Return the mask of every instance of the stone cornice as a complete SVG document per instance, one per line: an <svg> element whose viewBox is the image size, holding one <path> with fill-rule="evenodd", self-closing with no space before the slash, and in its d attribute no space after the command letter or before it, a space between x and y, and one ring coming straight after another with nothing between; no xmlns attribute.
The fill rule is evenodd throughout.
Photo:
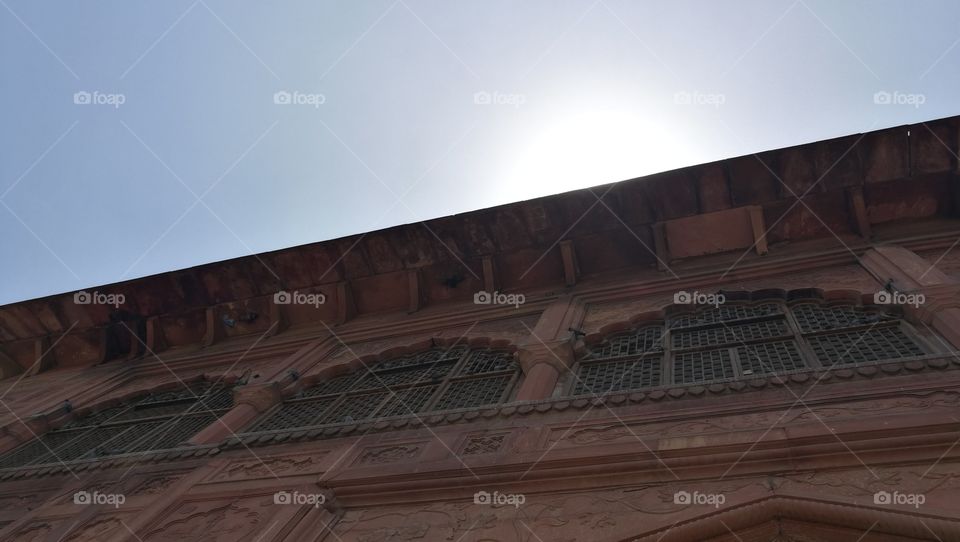
<svg viewBox="0 0 960 542"><path fill-rule="evenodd" d="M591 213L597 198L590 190L576 191L430 221L429 227L438 236L426 236L418 223L88 289L125 295L123 308L76 303L70 293L0 307L0 343L6 355L25 368L33 363L23 341L34 341L72 329L68 339L51 354L51 370L64 360L80 366L143 356L142 347L132 334L154 350L192 345L214 345L243 336L285 330L309 323L343 324L367 316L406 312L417 313L470 300L478 290L498 288L527 295L539 288L590 293L587 285L608 274L643 273L673 266L706 285L720 279L695 265L713 266L719 256L753 252L728 277L737 280L795 270L796 264L770 257L817 238L835 246L832 254L806 254L805 267L849 260L834 243L836 232L853 252L862 252L872 239L891 241L890 229L902 230L919 239L957 229L950 206L929 204L958 189L955 155L960 137L960 116L871 132L860 137L811 143L762 153L767 172L753 154L616 183L605 194L606 213ZM789 167L797 157L829 155L837 143L857 141L835 172L826 170L800 208L791 193L808 185L820 161L814 160L811 169ZM281 290L323 295L327 302L305 311L270 299ZM624 226L647 246L656 246L656 254L638 249L624 252ZM838 231L824 232L819 223L834 224ZM937 227L922 228L923 221L939 221ZM910 227L891 225L905 218ZM129 351L116 351L119 345L130 345ZM821 221L809 220L808 213L815 213ZM656 288L657 278L650 276L649 284ZM837 206L838 198L853 204ZM73 356L60 355L67 348Z"/></svg>
<svg viewBox="0 0 960 542"><path fill-rule="evenodd" d="M494 307L438 314L413 314L405 316L402 322L384 329L381 322L375 321L368 323L358 320L346 326L338 326L335 330L340 339L350 343L377 338L399 337L436 330L437 326L450 327L537 313L546 308L555 297L547 296L524 306L522 312L511 308ZM620 274L579 284L571 290L574 304L598 303L672 292L684 287L719 287L731 282L733 278L716 279L728 266L725 262L686 276L682 282L662 275L653 280L632 281L624 284ZM822 250L821 255L789 256L769 255L759 260L742 264L742 267L750 267L752 278L767 278L856 262L844 247ZM315 347L329 341L338 343L322 325L309 328L300 328L276 335L255 348L243 358L246 363L275 356L281 352L297 351L311 344ZM159 354L164 363L179 368L212 368L231 363L247 350L258 337L252 336L233 347L224 344L217 350L193 349ZM960 233L960 229L955 232L939 232L933 236L921 238L912 237L902 242L903 246L926 249L948 249ZM157 362L148 354L137 368L138 377L169 372L168 368ZM860 249L867 250L872 246L864 244Z"/></svg>

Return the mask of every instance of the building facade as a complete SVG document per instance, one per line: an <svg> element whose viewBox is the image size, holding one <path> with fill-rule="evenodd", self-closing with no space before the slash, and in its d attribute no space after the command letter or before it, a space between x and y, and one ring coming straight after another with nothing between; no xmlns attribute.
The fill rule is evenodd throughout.
<svg viewBox="0 0 960 542"><path fill-rule="evenodd" d="M954 117L741 157L600 187L0 307L0 539L14 541L394 542L399 541L869 541L960 540L960 164L960 118Z"/></svg>

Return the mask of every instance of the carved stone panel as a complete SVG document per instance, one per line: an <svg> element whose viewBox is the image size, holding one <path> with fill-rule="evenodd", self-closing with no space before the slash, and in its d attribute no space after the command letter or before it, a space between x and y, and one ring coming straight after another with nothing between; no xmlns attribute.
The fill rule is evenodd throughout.
<svg viewBox="0 0 960 542"><path fill-rule="evenodd" d="M522 501L515 499L510 503L444 502L424 505L364 510L348 510L334 529L336 539L345 542L383 542L449 540L478 540L504 542L526 542L539 539L561 542L622 540L660 525L668 525L684 517L690 517L715 510L711 507L677 503L675 496L682 486L645 486L628 489L544 495L524 495ZM721 483L709 490L731 495L738 493L758 496L769 492L761 482L755 480ZM505 490L507 497L516 496Z"/></svg>
<svg viewBox="0 0 960 542"><path fill-rule="evenodd" d="M98 518L86 524L75 530L64 539L64 542L96 542L101 540L105 540L118 533L126 531L122 518L111 516Z"/></svg>
<svg viewBox="0 0 960 542"><path fill-rule="evenodd" d="M175 540L179 542L251 542L259 539L270 526L267 520L277 510L272 495L261 495L229 502L219 501L189 502L183 503L156 526L149 529L141 536L144 542L155 542Z"/></svg>
<svg viewBox="0 0 960 542"><path fill-rule="evenodd" d="M260 460L255 459L231 462L207 479L206 482L219 482L250 479L268 478L316 473L322 471L322 462L329 450L324 450L307 455L301 455L285 457L265 457Z"/></svg>
<svg viewBox="0 0 960 542"><path fill-rule="evenodd" d="M42 542L46 540L48 535L54 528L53 524L46 522L34 522L25 526L14 533L10 542Z"/></svg>
<svg viewBox="0 0 960 542"><path fill-rule="evenodd" d="M44 501L45 495L38 493L31 493L27 494L22 494L4 495L0 496L0 512L18 511L21 512L30 510L37 507Z"/></svg>
<svg viewBox="0 0 960 542"><path fill-rule="evenodd" d="M508 434L496 434L494 435L478 435L468 436L461 449L460 454L464 456L479 455L493 453L498 451L502 448Z"/></svg>
<svg viewBox="0 0 960 542"><path fill-rule="evenodd" d="M129 493L130 496L149 495L156 495L162 493L180 479L180 475L163 475L154 477L147 478L133 488Z"/></svg>
<svg viewBox="0 0 960 542"><path fill-rule="evenodd" d="M391 463L412 459L421 453L424 443L410 443L387 446L370 447L362 451L355 462L355 465L375 465Z"/></svg>
<svg viewBox="0 0 960 542"><path fill-rule="evenodd" d="M936 410L951 411L960 405L960 392L946 391L942 392L918 393L888 399L882 399L795 408L784 414L779 410L738 414L675 422L651 423L647 420L637 421L627 418L618 421L554 427L543 446L578 446L617 442L631 442L643 437L662 438L691 435L722 434L737 431L762 430L797 422L817 422L824 420L860 419L864 417L918 411L928 413Z"/></svg>

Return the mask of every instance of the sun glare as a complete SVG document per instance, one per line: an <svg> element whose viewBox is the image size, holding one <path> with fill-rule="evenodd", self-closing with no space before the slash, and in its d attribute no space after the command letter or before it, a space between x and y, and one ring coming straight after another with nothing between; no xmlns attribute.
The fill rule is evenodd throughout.
<svg viewBox="0 0 960 542"><path fill-rule="evenodd" d="M522 199L614 182L683 166L692 154L692 149L673 138L670 132L654 119L630 111L607 109L583 111L566 115L556 115L557 120L540 125L539 129L516 146L517 154L511 156L505 177L511 196Z"/></svg>

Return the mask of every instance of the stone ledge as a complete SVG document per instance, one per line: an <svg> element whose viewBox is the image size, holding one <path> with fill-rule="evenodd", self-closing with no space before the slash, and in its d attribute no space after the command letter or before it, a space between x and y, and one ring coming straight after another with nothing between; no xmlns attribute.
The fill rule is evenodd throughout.
<svg viewBox="0 0 960 542"><path fill-rule="evenodd" d="M937 370L960 369L960 358L941 354L883 362L853 364L831 369L807 369L755 378L679 386L665 386L637 391L614 392L602 396L592 395L570 396L540 401L515 402L496 407L464 409L367 421L243 434L225 440L219 446L225 450L245 446L262 446L282 443L306 441L428 426L432 427L468 422L479 417L484 418L526 416L554 411L581 410L607 404L614 406L727 395L771 388L804 385L810 382L852 381L879 378Z"/></svg>

